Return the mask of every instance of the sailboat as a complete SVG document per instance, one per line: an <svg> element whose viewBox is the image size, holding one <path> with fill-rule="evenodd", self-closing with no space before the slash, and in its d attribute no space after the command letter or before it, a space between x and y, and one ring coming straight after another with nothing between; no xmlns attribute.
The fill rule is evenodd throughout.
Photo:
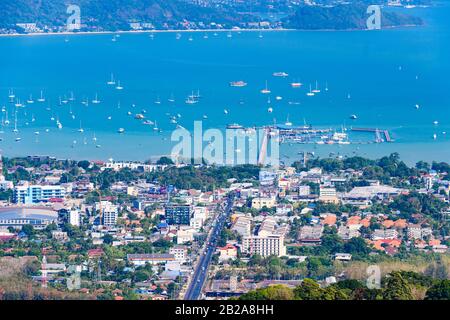
<svg viewBox="0 0 450 320"><path fill-rule="evenodd" d="M106 83L109 85L115 85L116 83L114 79L114 77L113 73L111 73L111 77L109 81Z"/></svg>
<svg viewBox="0 0 450 320"><path fill-rule="evenodd" d="M43 103L41 102L45 102L45 99L43 95L43 91L41 89L40 96L37 100L37 101Z"/></svg>
<svg viewBox="0 0 450 320"><path fill-rule="evenodd" d="M10 122L8 119L8 112L6 109L5 116L4 124L7 126L11 123Z"/></svg>
<svg viewBox="0 0 450 320"><path fill-rule="evenodd" d="M73 92L74 91L71 91L70 96L68 100L70 101L74 101L75 99Z"/></svg>
<svg viewBox="0 0 450 320"><path fill-rule="evenodd" d="M268 83L267 81L265 82L266 84L265 88L261 90L261 93L266 94L270 94L271 92L268 88Z"/></svg>
<svg viewBox="0 0 450 320"><path fill-rule="evenodd" d="M17 112L15 112L14 127L13 131L14 133L18 133L17 124Z"/></svg>
<svg viewBox="0 0 450 320"><path fill-rule="evenodd" d="M161 101L159 97L159 95L156 100L155 99L154 103L159 105L160 103L161 105Z"/></svg>
<svg viewBox="0 0 450 320"><path fill-rule="evenodd" d="M123 86L121 84L119 80L118 83L116 87L116 90L123 90Z"/></svg>
<svg viewBox="0 0 450 320"><path fill-rule="evenodd" d="M79 127L78 132L83 133L84 131L83 127L82 129L81 120L80 123L80 129Z"/></svg>
<svg viewBox="0 0 450 320"><path fill-rule="evenodd" d="M33 97L32 99L32 94L30 94L30 96L28 100L27 101L28 104L33 104L34 102Z"/></svg>
<svg viewBox="0 0 450 320"><path fill-rule="evenodd" d="M91 101L93 102L91 103L95 104L99 104L100 103L100 99L99 101L98 96L96 92L95 99Z"/></svg>
<svg viewBox="0 0 450 320"><path fill-rule="evenodd" d="M289 121L289 116L288 114L287 119L285 123L286 126L292 126L293 125L292 122Z"/></svg>
<svg viewBox="0 0 450 320"><path fill-rule="evenodd" d="M153 130L155 131L159 131L159 128L158 128L156 120L155 119L154 124Z"/></svg>
<svg viewBox="0 0 450 320"><path fill-rule="evenodd" d="M9 92L9 96L8 94L9 99L14 99L15 97L15 95L12 88L11 90L10 88Z"/></svg>
<svg viewBox="0 0 450 320"><path fill-rule="evenodd" d="M312 87L310 83L310 89L308 93L305 94L308 96L313 96L316 94L312 91Z"/></svg>
<svg viewBox="0 0 450 320"><path fill-rule="evenodd" d="M172 102L171 103L175 102L175 99L173 94L173 92L168 100L168 102Z"/></svg>
<svg viewBox="0 0 450 320"><path fill-rule="evenodd" d="M318 87L318 83L316 80L316 86L314 90L311 91L314 93L320 93L321 91Z"/></svg>
<svg viewBox="0 0 450 320"><path fill-rule="evenodd" d="M20 101L20 99L16 99L15 107L22 107L23 105Z"/></svg>

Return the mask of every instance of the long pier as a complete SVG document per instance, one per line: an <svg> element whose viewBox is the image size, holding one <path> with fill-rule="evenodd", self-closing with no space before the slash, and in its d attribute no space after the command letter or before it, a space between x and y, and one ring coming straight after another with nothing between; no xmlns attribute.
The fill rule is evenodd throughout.
<svg viewBox="0 0 450 320"><path fill-rule="evenodd" d="M383 130L376 128L351 128L352 131L361 132L371 132L375 133L376 139L377 142L381 142L381 133L383 134L386 142L393 142L393 139L392 139L388 130Z"/></svg>

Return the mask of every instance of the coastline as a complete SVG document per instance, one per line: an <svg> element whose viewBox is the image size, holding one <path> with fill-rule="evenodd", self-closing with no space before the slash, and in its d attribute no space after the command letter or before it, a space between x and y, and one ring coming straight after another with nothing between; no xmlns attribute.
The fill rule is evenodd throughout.
<svg viewBox="0 0 450 320"><path fill-rule="evenodd" d="M31 33L24 33L0 34L0 38L5 37L25 37L32 36L30 37L49 36L64 36L87 35L102 35L125 34L140 34L163 33L191 33L218 32L222 33L227 32L300 32L342 32L373 31L375 30L363 29L295 29L289 28L267 29L259 28L257 29L181 29L159 30L135 30L113 31L93 31L71 32L53 32ZM383 27L378 30L389 30L407 28L412 28L423 27L427 24L408 24L410 25L389 26Z"/></svg>

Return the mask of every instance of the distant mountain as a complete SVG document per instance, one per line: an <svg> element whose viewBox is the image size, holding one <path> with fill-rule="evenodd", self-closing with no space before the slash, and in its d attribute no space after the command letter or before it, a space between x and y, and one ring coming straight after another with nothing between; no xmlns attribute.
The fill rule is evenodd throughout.
<svg viewBox="0 0 450 320"><path fill-rule="evenodd" d="M338 4L334 6L312 6L308 5L302 6L293 15L288 17L283 20L283 27L288 28L306 30L340 30L363 29L367 28L366 22L370 15L367 12L367 4L360 2L349 4ZM410 25L422 25L423 22L421 18L395 12L387 8L381 9L381 27L409 26Z"/></svg>

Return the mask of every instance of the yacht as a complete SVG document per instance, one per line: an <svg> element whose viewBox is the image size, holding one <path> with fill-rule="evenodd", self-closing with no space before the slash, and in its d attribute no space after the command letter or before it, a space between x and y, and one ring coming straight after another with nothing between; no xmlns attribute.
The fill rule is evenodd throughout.
<svg viewBox="0 0 450 320"><path fill-rule="evenodd" d="M239 81L234 81L230 82L230 86L233 87L243 87L247 86L247 83L241 80Z"/></svg>
<svg viewBox="0 0 450 320"><path fill-rule="evenodd" d="M121 134L125 132L125 129L123 128L119 128L118 130L118 134L119 133Z"/></svg>
<svg viewBox="0 0 450 320"><path fill-rule="evenodd" d="M355 120L357 119L357 116L355 114L351 114L353 115L350 115L350 119Z"/></svg>
<svg viewBox="0 0 450 320"><path fill-rule="evenodd" d="M289 75L288 73L284 72L274 72L273 75L275 77L288 77Z"/></svg>
<svg viewBox="0 0 450 320"><path fill-rule="evenodd" d="M298 82L292 82L291 85L292 88L300 88L302 85L302 83Z"/></svg>

